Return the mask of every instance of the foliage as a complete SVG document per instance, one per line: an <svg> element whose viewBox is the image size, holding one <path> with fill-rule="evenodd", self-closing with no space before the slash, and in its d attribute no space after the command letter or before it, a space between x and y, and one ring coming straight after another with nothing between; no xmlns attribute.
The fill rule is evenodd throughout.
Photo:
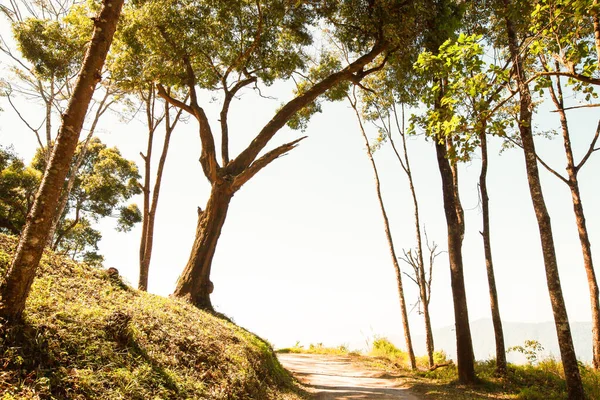
<svg viewBox="0 0 600 400"><path fill-rule="evenodd" d="M75 263L52 252L46 252L26 306L24 323L20 325L0 325L0 364L4 366L0 379L0 390L6 399L69 398L108 398L112 399L191 398L224 399L228 398L299 399L292 391L291 378L278 362L268 344L245 330L183 302L136 291L104 271ZM12 254L16 246L15 238L0 235L0 271L4 264L4 254Z"/></svg>
<svg viewBox="0 0 600 400"><path fill-rule="evenodd" d="M82 60L87 42L91 33L91 24L86 24L85 29L89 34L82 34L82 31L65 19L59 21L33 18L29 18L13 24L13 33L19 49L25 59L32 64L38 77L44 80L55 80L66 79L77 72ZM78 11L74 6L73 11Z"/></svg>
<svg viewBox="0 0 600 400"><path fill-rule="evenodd" d="M34 168L26 167L23 161L9 148L7 149L0 147L0 232L17 234L21 231L30 208L31 208L36 191L40 182L42 173Z"/></svg>
<svg viewBox="0 0 600 400"><path fill-rule="evenodd" d="M454 160L464 161L470 159L471 155L479 144L478 134L481 129L496 135L505 135L507 128L512 122L504 113L498 113L496 105L506 102L501 97L505 92L503 88L509 80L509 71L493 63L488 64L483 61L485 49L482 43L483 37L479 35L467 35L462 33L455 39L449 39L441 45L436 53L425 51L420 54L415 65L415 70L430 80L429 90L424 91L421 100L428 108L424 114L413 116L411 130L418 126L422 127L428 136L441 140L451 137L453 145L449 157ZM434 109L433 104L439 100L441 107Z"/></svg>
<svg viewBox="0 0 600 400"><path fill-rule="evenodd" d="M372 346L370 350L369 355L376 357L380 357L385 358L399 365L405 365L408 361L408 355L404 350L399 349L386 338L378 336L373 339Z"/></svg>
<svg viewBox="0 0 600 400"><path fill-rule="evenodd" d="M518 346L513 346L507 349L507 352L517 352L523 354L527 359L529 364L535 364L539 359L540 352L544 350L543 346L538 341L534 340L526 340L523 346L517 345Z"/></svg>
<svg viewBox="0 0 600 400"><path fill-rule="evenodd" d="M135 204L122 205L133 196L140 193L138 170L134 163L122 157L118 149L109 148L98 139L94 137L87 146L84 160L78 171L63 214L53 240L53 247L64 254L68 254L73 259L98 264L103 260L97 252L101 234L93 227L93 223L104 217L110 217L119 210L117 229L126 232L141 220L141 212ZM0 149L0 231L19 234L24 225L26 216L32 204L46 164L43 149L38 149L30 167L25 167L24 163L10 150ZM82 151L81 145L78 152Z"/></svg>
<svg viewBox="0 0 600 400"><path fill-rule="evenodd" d="M335 347L329 347L325 346L321 343L313 344L309 344L308 348L304 348L300 343L301 342L296 342L294 346L287 348L279 349L275 352L285 354L285 353L306 354L336 355L356 355L358 352L350 352L347 345L342 345Z"/></svg>

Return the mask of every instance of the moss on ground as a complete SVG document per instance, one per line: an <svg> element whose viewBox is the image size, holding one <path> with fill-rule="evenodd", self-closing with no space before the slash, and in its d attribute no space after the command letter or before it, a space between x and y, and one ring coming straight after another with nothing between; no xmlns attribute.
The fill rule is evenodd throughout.
<svg viewBox="0 0 600 400"><path fill-rule="evenodd" d="M18 325L0 325L0 399L288 399L293 400L302 398L288 373L279 364L269 344L254 335L224 319L198 309L182 301L165 298L132 289L115 276L109 275L106 271L73 262L48 251L44 256L27 302L23 323ZM16 238L0 235L0 276L4 276L16 245Z"/></svg>

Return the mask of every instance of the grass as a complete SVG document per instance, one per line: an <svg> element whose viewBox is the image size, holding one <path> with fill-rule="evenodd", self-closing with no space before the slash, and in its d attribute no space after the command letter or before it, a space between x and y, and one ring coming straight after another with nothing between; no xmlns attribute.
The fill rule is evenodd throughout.
<svg viewBox="0 0 600 400"><path fill-rule="evenodd" d="M176 399L299 399L303 397L286 371L281 367L268 343L223 318L202 311L182 301L160 297L132 289L116 277L111 277L105 271L72 262L48 251L44 256L27 302L23 323L18 325L0 325L0 399ZM0 276L4 276L16 244L16 238L0 235Z"/></svg>
<svg viewBox="0 0 600 400"><path fill-rule="evenodd" d="M418 372L408 369L408 354L395 346L384 337L375 337L368 355L346 352L354 362L362 364L366 367L386 371L390 376L399 377L417 395L424 400L508 399L537 400L560 400L567 399L566 387L561 363L553 359L542 360L534 365L517 365L509 364L508 373L505 377L497 376L495 369L495 359L476 363L476 371L479 381L475 386L459 385L456 365L452 363L448 366L429 371L427 357L417 357ZM587 397L591 400L600 399L600 373L580 364L581 374ZM285 352L329 354L339 354L339 348L320 348L314 345L306 349L298 344L292 348L279 350ZM445 352L435 352L433 357L436 364L448 363Z"/></svg>
<svg viewBox="0 0 600 400"><path fill-rule="evenodd" d="M553 359L545 359L533 365L519 365L509 364L507 376L503 377L496 375L495 360L476 362L476 373L479 381L476 385L468 386L459 384L456 365L452 364L448 366L430 371L426 370L427 360L424 356L417 361L421 370L414 372L407 369L407 362L408 358L405 352L397 348L385 338L378 338L373 343L371 354L377 356L376 361L364 360L369 365L402 375L406 380L412 391L427 400L448 399L464 400L469 399L512 399L535 400L562 400L567 398L566 387L561 363ZM600 372L591 369L581 364L580 369L585 391L589 399L600 399ZM434 359L436 364L441 364L447 362L444 352L435 352Z"/></svg>
<svg viewBox="0 0 600 400"><path fill-rule="evenodd" d="M322 343L314 344L310 344L308 348L304 348L298 341L293 347L278 349L276 353L283 353L281 354L292 353L314 354L333 355L348 355L359 354L356 352L350 351L346 345L341 345L337 347L325 347Z"/></svg>

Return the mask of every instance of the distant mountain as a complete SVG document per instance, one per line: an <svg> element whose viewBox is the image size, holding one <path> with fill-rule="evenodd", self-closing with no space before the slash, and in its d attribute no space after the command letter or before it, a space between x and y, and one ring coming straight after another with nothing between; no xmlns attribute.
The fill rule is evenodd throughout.
<svg viewBox="0 0 600 400"><path fill-rule="evenodd" d="M560 358L558 343L554 322L535 323L503 322L506 348L523 344L525 340L537 340L545 349L541 357L550 356ZM492 319L480 319L470 323L475 356L478 361L495 357L495 346ZM576 353L579 360L587 363L591 362L592 351L591 338L591 322L572 322L571 327ZM435 346L436 350L443 349L450 358L456 359L456 342L454 325L433 330ZM415 353L421 355L426 353L425 336L416 336L413 340ZM526 361L525 357L518 353L512 352L507 354L508 362L522 363ZM396 344L405 343L402 336L388 338Z"/></svg>

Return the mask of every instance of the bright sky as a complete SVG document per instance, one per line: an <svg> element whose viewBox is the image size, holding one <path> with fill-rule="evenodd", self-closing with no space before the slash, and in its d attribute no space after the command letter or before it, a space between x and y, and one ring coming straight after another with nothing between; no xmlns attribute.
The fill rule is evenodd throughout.
<svg viewBox="0 0 600 400"><path fill-rule="evenodd" d="M214 259L212 277L215 287L212 299L216 309L279 347L313 343L359 347L375 335L400 335L402 331L396 283L376 195L373 175L355 117L347 103L327 104L323 113L314 117L307 131L308 138L287 156L274 162L244 186L234 197ZM507 321L539 322L552 320L536 223L528 191L522 151L517 149L498 155L499 141L493 140L490 151L489 187L491 206L492 243L502 318ZM150 292L169 296L189 256L197 219L196 207L204 207L210 189L199 166L200 143L195 119L175 129L167 162L156 223L155 241L150 274ZM542 170L544 192L551 216L565 297L571 321L590 321L589 296L568 186ZM481 219L477 186L480 164L478 159L461 166L461 195L467 226L463 249L470 320L490 317L489 302L481 235ZM429 238L446 250L446 231L439 174L432 145L421 137L410 139L409 149L422 215ZM397 250L415 246L412 203L404 174L388 145L375 154ZM231 154L237 154L291 94L290 84L279 84L262 91L277 100L268 100L248 90L231 106L230 115ZM105 267L116 267L130 284L137 285L140 226L127 234L115 232L113 220L100 223L103 236L100 251L105 257ZM139 153L145 149L146 130L140 118L125 125L114 113L100 122L99 136L107 145L118 146L124 156L141 164ZM447 254L442 254L435 265L431 305L433 328L454 324ZM12 144L21 158L31 159L37 142L2 97L0 101L0 143L4 146ZM600 199L600 191L597 181L600 158L596 154L580 173L580 184L592 245L600 241L600 215L593 207ZM569 113L577 161L581 158L595 132L597 111L584 108ZM560 171L565 171L561 138L551 141L538 139L539 153ZM558 116L545 107L534 117L539 129L559 128ZM219 106L206 95L203 102L216 131ZM41 121L41 108L31 102L19 101L28 116ZM414 304L417 298L417 286L404 279L407 304ZM414 310L409 317L414 335L423 333L422 319ZM277 135L275 144L290 140L301 134L284 129Z"/></svg>

